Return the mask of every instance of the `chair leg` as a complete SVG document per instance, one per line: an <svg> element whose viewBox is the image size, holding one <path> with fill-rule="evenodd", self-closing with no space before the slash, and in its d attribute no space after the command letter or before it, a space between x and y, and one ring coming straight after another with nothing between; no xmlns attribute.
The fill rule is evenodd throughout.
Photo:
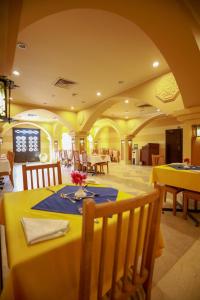
<svg viewBox="0 0 200 300"><path fill-rule="evenodd" d="M164 202L166 202L167 192L165 189L164 194L164 198L163 196Z"/></svg>
<svg viewBox="0 0 200 300"><path fill-rule="evenodd" d="M186 195L184 195L183 198L183 218L186 219L187 219L187 215L188 205L188 199Z"/></svg>
<svg viewBox="0 0 200 300"><path fill-rule="evenodd" d="M177 194L175 193L173 193L173 215L176 216L176 204Z"/></svg>

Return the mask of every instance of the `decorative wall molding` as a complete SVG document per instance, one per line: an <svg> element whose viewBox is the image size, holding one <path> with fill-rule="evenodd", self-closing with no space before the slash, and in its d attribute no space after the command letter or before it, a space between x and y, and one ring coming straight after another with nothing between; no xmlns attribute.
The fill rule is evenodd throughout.
<svg viewBox="0 0 200 300"><path fill-rule="evenodd" d="M174 77L172 73L171 73L164 75L159 81L156 87L156 89L155 96L160 100L165 103L171 102L175 100L179 92L178 86Z"/></svg>

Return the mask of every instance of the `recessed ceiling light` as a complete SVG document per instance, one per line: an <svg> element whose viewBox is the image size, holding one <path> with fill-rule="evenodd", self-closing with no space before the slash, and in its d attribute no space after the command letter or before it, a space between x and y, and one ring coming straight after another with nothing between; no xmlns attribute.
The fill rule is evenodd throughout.
<svg viewBox="0 0 200 300"><path fill-rule="evenodd" d="M12 75L19 76L20 74L20 72L16 70L15 69L12 73L14 74Z"/></svg>
<svg viewBox="0 0 200 300"><path fill-rule="evenodd" d="M129 103L129 99L127 99L123 102L127 104Z"/></svg>
<svg viewBox="0 0 200 300"><path fill-rule="evenodd" d="M159 61L154 61L152 65L154 67L152 68L157 68L159 65L160 64Z"/></svg>
<svg viewBox="0 0 200 300"><path fill-rule="evenodd" d="M25 43L21 42L17 42L17 48L19 48L24 50L28 47L27 46Z"/></svg>
<svg viewBox="0 0 200 300"><path fill-rule="evenodd" d="M156 109L157 112L160 112L160 109Z"/></svg>
<svg viewBox="0 0 200 300"><path fill-rule="evenodd" d="M101 96L101 92L97 92L96 94L97 96Z"/></svg>
<svg viewBox="0 0 200 300"><path fill-rule="evenodd" d="M71 106L71 110L74 110L74 106Z"/></svg>
<svg viewBox="0 0 200 300"><path fill-rule="evenodd" d="M125 115L125 119L128 119L130 117L126 116Z"/></svg>

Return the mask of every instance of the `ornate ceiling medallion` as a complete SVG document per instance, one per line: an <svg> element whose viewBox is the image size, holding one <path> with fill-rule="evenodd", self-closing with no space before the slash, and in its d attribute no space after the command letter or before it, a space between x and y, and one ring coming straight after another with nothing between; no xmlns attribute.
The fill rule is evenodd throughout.
<svg viewBox="0 0 200 300"><path fill-rule="evenodd" d="M164 75L159 81L156 87L156 89L155 96L160 100L165 103L171 102L175 100L179 92L179 90L175 79L172 73L171 73Z"/></svg>

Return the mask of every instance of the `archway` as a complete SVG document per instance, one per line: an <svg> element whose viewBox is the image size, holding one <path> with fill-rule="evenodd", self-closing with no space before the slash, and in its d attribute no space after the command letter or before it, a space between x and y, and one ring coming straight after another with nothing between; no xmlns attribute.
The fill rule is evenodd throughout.
<svg viewBox="0 0 200 300"><path fill-rule="evenodd" d="M6 30L11 35L6 37L2 41L4 48L3 55L1 57L0 65L2 65L2 73L5 74L11 73L12 66L18 32L18 26L20 22L20 30L42 18L55 13L69 9L85 8L100 9L112 12L130 20L139 26L152 40L157 46L163 54L169 65L175 77L178 84L186 107L198 105L199 97L199 90L198 75L200 67L199 49L192 31L191 25L183 9L187 9L183 3L181 8L177 1L171 1L159 2L155 0L148 2L145 0L135 3L131 2L125 3L118 3L114 0L107 2L86 0L83 2L76 0L72 2L46 2L42 4L34 1L29 1L22 7L22 1L11 8L4 4L2 11L7 11L10 23L5 19L5 28L13 27L13 30ZM167 20L170 12L170 22ZM4 26L1 26L1 30L4 30Z"/></svg>

